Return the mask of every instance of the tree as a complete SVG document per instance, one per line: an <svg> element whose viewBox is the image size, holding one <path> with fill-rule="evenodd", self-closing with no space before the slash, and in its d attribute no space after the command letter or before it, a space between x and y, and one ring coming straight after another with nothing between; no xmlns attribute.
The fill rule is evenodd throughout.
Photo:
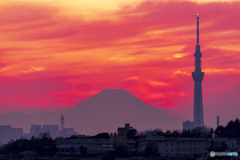
<svg viewBox="0 0 240 160"><path fill-rule="evenodd" d="M240 124L239 119L237 119L234 121L231 120L225 127L221 126L218 127L215 131L215 135L219 137L227 137L236 138L240 138Z"/></svg>
<svg viewBox="0 0 240 160"><path fill-rule="evenodd" d="M25 139L21 139L14 141L10 142L6 145L5 145L0 149L0 153L2 154L15 153L15 154L20 153L25 151L30 150L34 151L42 155L44 155L53 156L56 152L57 154L57 149L55 141L49 138L45 138L47 137L41 139L37 139L33 138L30 140Z"/></svg>
<svg viewBox="0 0 240 160"><path fill-rule="evenodd" d="M100 139L109 139L110 137L109 133L100 133L96 135L91 138Z"/></svg>
<svg viewBox="0 0 240 160"><path fill-rule="evenodd" d="M171 131L169 130L168 129L165 133L166 138L167 137L170 137L171 135Z"/></svg>
<svg viewBox="0 0 240 160"><path fill-rule="evenodd" d="M130 129L127 133L127 138L130 139L136 139L137 134L137 130L135 129Z"/></svg>

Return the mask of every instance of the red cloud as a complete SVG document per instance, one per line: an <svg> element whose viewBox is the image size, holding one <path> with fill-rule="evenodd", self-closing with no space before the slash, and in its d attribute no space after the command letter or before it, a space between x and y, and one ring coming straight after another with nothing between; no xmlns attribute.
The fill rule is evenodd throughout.
<svg viewBox="0 0 240 160"><path fill-rule="evenodd" d="M238 71L240 70L239 62L240 22L235 19L240 13L240 2L226 3L212 3L200 4L192 2L159 2L147 1L134 8L127 6L118 11L111 13L108 18L91 21L87 21L79 17L71 17L64 15L60 8L26 3L18 5L2 6L0 13L0 29L3 41L0 45L1 58L4 63L1 68L15 64L15 68L10 69L6 72L17 78L15 87L11 88L13 81L5 81L10 90L3 89L2 96L6 105L9 101L10 106L33 106L36 102L39 107L50 106L70 106L106 88L124 88L146 102L158 107L173 108L177 110L168 112L174 113L178 112L183 116L190 116L190 112L185 114L181 112L182 108L192 110L193 82L190 74L194 69L194 55L196 36L196 14L200 13L200 42L203 55L202 59L203 69L207 70L203 83L204 104L208 107L213 108L212 101L219 99L215 95L221 88L229 95L236 92L233 86L239 86L239 82L235 80L240 78L239 72L231 72L231 67ZM40 67L45 69L41 72L22 73L32 67ZM220 99L224 104L231 99L232 108L236 108L237 98ZM40 77L46 80L46 86L35 80ZM10 103L11 96L17 99L16 103ZM50 101L49 94L54 100ZM1 73L5 76L9 76L9 74ZM223 104L218 106L224 108ZM210 98L206 98L207 94Z"/></svg>

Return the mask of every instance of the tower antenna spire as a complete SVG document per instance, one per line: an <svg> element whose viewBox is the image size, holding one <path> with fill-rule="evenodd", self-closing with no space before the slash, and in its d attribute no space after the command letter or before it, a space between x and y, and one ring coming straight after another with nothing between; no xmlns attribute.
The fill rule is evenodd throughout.
<svg viewBox="0 0 240 160"><path fill-rule="evenodd" d="M199 14L197 14L197 45L199 45Z"/></svg>

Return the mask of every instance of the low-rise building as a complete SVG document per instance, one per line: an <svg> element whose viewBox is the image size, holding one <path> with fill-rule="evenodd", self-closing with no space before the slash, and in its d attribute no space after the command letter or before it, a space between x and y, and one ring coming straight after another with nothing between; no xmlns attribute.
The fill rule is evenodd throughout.
<svg viewBox="0 0 240 160"><path fill-rule="evenodd" d="M127 124L126 122L125 127L119 127L118 130L118 136L127 136L128 131L132 129L133 129L133 126L132 128L128 122Z"/></svg>
<svg viewBox="0 0 240 160"><path fill-rule="evenodd" d="M147 147L156 147L161 157L204 157L209 156L209 152L208 150L211 146L216 148L220 147L224 144L226 144L228 149L230 150L236 146L236 141L232 139L224 138L194 138L174 137L165 137L161 135L154 134L154 132L148 132L146 138L142 139L139 140L139 148L140 152L144 152L145 151Z"/></svg>
<svg viewBox="0 0 240 160"><path fill-rule="evenodd" d="M116 136L116 133L113 137L115 142L115 146L117 147L121 147L131 149L135 147L136 143L136 141L132 139L129 139L128 136L129 131L133 130L135 129L131 126L129 125L131 124L127 123L126 122L125 127L120 127L118 128L118 132Z"/></svg>
<svg viewBox="0 0 240 160"><path fill-rule="evenodd" d="M88 155L101 154L105 152L114 150L114 139L112 138L99 138L85 137L83 138L61 138L56 140L57 147L59 151L59 155L67 156L68 155L83 155L87 154Z"/></svg>

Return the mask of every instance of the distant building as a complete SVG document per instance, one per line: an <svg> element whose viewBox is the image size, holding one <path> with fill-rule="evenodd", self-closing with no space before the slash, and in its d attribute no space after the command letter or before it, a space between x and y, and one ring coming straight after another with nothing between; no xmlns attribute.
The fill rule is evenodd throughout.
<svg viewBox="0 0 240 160"><path fill-rule="evenodd" d="M43 125L41 131L41 133L45 133L49 132L51 136L51 138L55 139L55 138L59 136L59 126L57 125Z"/></svg>
<svg viewBox="0 0 240 160"><path fill-rule="evenodd" d="M22 138L23 136L23 128L12 128L15 135L16 139Z"/></svg>
<svg viewBox="0 0 240 160"><path fill-rule="evenodd" d="M6 144L7 143L11 140L15 140L23 137L23 129L21 128L13 128L9 125L0 125L0 140L2 144Z"/></svg>
<svg viewBox="0 0 240 160"><path fill-rule="evenodd" d="M41 138L45 136L46 136L49 138L55 139L56 138L60 136L60 132L59 127L58 125L43 125L43 126L34 124L36 125L31 125L30 132L31 133L27 133L23 134L23 129L21 128L13 128L9 125L0 125L0 144L5 144L9 142L10 140L14 140L22 138L31 139L31 137ZM69 137L73 135L74 135L78 134L76 133L74 128L64 128L65 137Z"/></svg>
<svg viewBox="0 0 240 160"><path fill-rule="evenodd" d="M64 137L69 137L73 135L74 135L78 134L76 133L74 128L64 128L63 131L64 129L63 133L64 131Z"/></svg>
<svg viewBox="0 0 240 160"><path fill-rule="evenodd" d="M219 126L219 116L217 116L217 129Z"/></svg>
<svg viewBox="0 0 240 160"><path fill-rule="evenodd" d="M47 135L54 139L61 136L62 137L69 137L73 135L74 135L78 134L76 133L74 128L63 128L61 132L61 128L59 131L59 126L57 125L42 125L44 126L38 125L31 125L30 133L29 135L25 135L25 137L30 137L35 136L33 137L38 137L38 138L44 135L44 133L47 133ZM64 133L64 136L60 134L63 133Z"/></svg>
<svg viewBox="0 0 240 160"><path fill-rule="evenodd" d="M128 122L127 124L126 122L125 127L120 127L118 128L118 132L117 137L115 134L114 137L115 145L118 147L123 147L127 148L131 149L129 148L134 148L136 143L136 141L131 139L128 139L127 135L129 131L134 129Z"/></svg>
<svg viewBox="0 0 240 160"><path fill-rule="evenodd" d="M30 131L30 135L36 137L38 137L41 132L41 125L31 125Z"/></svg>
<svg viewBox="0 0 240 160"><path fill-rule="evenodd" d="M125 127L121 128L122 127L118 128L118 136L127 136L128 131L132 129L133 129L133 126L132 128L128 122L127 124L126 122Z"/></svg>
<svg viewBox="0 0 240 160"><path fill-rule="evenodd" d="M183 121L183 130L190 130L194 128L194 122L189 121L185 121L184 123Z"/></svg>

